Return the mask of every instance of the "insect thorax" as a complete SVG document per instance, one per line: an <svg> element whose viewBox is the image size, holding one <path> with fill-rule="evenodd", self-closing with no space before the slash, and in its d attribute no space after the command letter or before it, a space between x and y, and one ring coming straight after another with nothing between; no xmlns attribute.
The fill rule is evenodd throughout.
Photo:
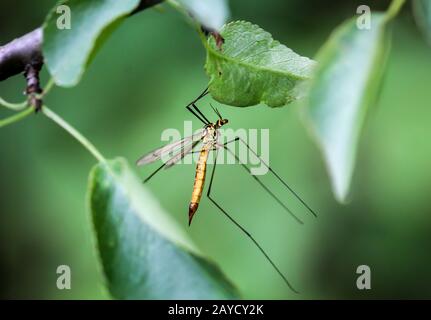
<svg viewBox="0 0 431 320"><path fill-rule="evenodd" d="M217 142L219 134L218 130L213 126L207 126L205 129L203 141L203 146L208 148L212 148Z"/></svg>

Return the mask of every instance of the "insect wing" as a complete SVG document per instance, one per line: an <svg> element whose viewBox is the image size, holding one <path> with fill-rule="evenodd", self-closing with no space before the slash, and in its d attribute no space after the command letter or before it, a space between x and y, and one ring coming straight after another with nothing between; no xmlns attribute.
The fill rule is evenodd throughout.
<svg viewBox="0 0 431 320"><path fill-rule="evenodd" d="M187 145L188 145L197 140L199 141L202 137L203 136L203 132L201 131L191 136L190 136L178 141L169 144L159 148L143 156L139 159L136 162L138 166L140 166L148 164L158 160L163 156L166 154L171 152L177 148L181 146L183 149Z"/></svg>
<svg viewBox="0 0 431 320"><path fill-rule="evenodd" d="M201 141L200 140L193 142L191 145L185 146L182 148L180 152L179 152L166 162L165 170L171 167L177 163L181 160L194 149L194 147Z"/></svg>

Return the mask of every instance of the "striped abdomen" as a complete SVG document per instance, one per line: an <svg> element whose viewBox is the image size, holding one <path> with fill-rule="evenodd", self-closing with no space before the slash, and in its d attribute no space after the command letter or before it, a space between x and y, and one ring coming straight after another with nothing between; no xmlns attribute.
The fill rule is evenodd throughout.
<svg viewBox="0 0 431 320"><path fill-rule="evenodd" d="M203 148L200 153L196 169L196 172L194 184L191 200L189 206L189 225L190 225L193 217L198 208L199 204L202 194L204 186L205 179L206 173L206 168L209 151L205 148Z"/></svg>

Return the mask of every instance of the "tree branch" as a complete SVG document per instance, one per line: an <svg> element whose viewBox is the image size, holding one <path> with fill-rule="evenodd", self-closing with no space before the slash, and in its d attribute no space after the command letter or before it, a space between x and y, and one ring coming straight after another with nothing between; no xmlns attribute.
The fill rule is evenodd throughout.
<svg viewBox="0 0 431 320"><path fill-rule="evenodd" d="M4 46L0 46L0 82L10 77L21 73L30 67L33 68L40 69L43 63L42 47L43 37L43 33L41 28L38 28L33 31L8 43ZM138 6L131 14L132 15L162 2L164 0L142 0Z"/></svg>
<svg viewBox="0 0 431 320"><path fill-rule="evenodd" d="M23 36L12 41L4 46L0 47L0 82L12 76L24 71L27 65L39 65L43 63L43 59L41 49L43 33L41 27Z"/></svg>

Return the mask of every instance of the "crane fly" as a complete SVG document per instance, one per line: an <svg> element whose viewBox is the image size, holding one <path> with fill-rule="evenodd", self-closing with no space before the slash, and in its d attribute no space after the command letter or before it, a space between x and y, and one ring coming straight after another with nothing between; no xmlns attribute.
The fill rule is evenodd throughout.
<svg viewBox="0 0 431 320"><path fill-rule="evenodd" d="M208 158L211 151L215 152L214 162L206 195L211 202L237 227L252 241L292 291L298 293L262 247L248 231L240 224L224 209L217 203L211 195L211 191L215 175L218 150L223 149L233 155L236 160L262 187L276 201L299 223L304 224L256 175L253 175L251 171L245 163L241 162L240 158L230 150L227 146L232 143L238 142L243 143L252 154L258 158L261 162L307 209L313 216L317 217L317 215L293 189L268 165L257 154L243 139L237 137L222 144L219 141L220 134L219 129L223 126L228 123L228 120L222 117L219 111L211 105L218 118L216 122L210 122L206 117L199 109L196 104L198 101L209 93L208 88L186 107L194 116L204 124L203 129L196 133L183 139L161 147L143 156L136 161L138 166L149 164L161 159L168 154L172 156L144 180L144 184L147 182L163 168L167 169L173 166L179 162L186 156L190 154L199 153L191 199L189 204L188 213L188 224L190 226L200 203L204 188ZM196 151L196 146L202 142L200 150Z"/></svg>

